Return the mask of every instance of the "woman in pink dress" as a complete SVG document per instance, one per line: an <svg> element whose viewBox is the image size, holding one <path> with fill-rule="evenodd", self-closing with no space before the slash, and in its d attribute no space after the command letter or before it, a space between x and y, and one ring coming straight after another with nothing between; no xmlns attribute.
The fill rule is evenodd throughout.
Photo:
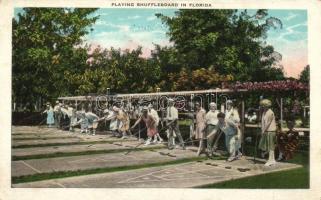
<svg viewBox="0 0 321 200"><path fill-rule="evenodd" d="M145 144L146 145L152 144L151 143L152 139L157 133L156 121L155 120L152 115L148 114L148 108L146 107L144 107L142 111L144 113L141 116L135 123L131 128L133 129L137 124L141 122L142 119L145 123L147 130L147 134L148 138Z"/></svg>

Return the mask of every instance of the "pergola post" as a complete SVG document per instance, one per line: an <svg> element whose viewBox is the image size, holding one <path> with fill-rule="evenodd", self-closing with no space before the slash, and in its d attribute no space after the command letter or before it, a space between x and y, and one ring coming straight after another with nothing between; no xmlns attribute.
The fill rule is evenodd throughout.
<svg viewBox="0 0 321 200"><path fill-rule="evenodd" d="M157 99L156 102L157 100L156 105L156 109L158 112L159 108L159 95L157 95L156 98ZM158 94L160 92L160 88L158 86L157 91Z"/></svg>
<svg viewBox="0 0 321 200"><path fill-rule="evenodd" d="M242 95L242 101L241 105L242 109L241 121L242 119L241 128L241 138L239 138L241 141L241 146L243 155L244 153L244 143L245 127L245 103Z"/></svg>
<svg viewBox="0 0 321 200"><path fill-rule="evenodd" d="M191 94L191 111L194 112L194 103L193 105L194 94Z"/></svg>
<svg viewBox="0 0 321 200"><path fill-rule="evenodd" d="M280 98L280 120L281 126L280 126L282 130L283 118L283 98Z"/></svg>

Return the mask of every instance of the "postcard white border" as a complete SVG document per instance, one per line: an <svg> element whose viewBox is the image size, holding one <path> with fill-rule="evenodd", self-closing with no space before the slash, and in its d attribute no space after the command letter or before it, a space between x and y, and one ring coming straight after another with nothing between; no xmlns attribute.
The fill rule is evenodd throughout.
<svg viewBox="0 0 321 200"><path fill-rule="evenodd" d="M54 199L75 199L79 200L86 199L167 199L180 199L184 200L195 199L222 200L230 199L251 200L264 199L275 200L292 199L290 200L320 199L321 195L321 151L320 147L321 141L321 38L321 1L315 0L240 0L185 1L173 1L169 0L149 1L144 0L128 1L88 0L18 0L14 1L8 0L0 0L0 84L2 95L0 99L0 200L21 199L31 200ZM77 189L73 188L65 189L23 189L11 188L11 159L11 77L11 25L14 7L111 7L112 2L174 2L179 3L183 2L211 3L213 9L232 9L239 8L256 9L260 8L273 9L307 9L308 13L308 51L309 63L311 67L311 102L310 163L310 189L213 189L101 189Z"/></svg>

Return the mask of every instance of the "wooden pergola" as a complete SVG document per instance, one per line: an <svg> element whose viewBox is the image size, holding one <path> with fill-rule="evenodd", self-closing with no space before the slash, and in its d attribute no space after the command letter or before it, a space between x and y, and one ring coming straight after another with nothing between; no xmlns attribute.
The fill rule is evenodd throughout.
<svg viewBox="0 0 321 200"><path fill-rule="evenodd" d="M78 102L85 101L91 101L101 97L115 98L123 98L127 99L131 98L135 99L136 98L147 98L145 97L151 98L155 97L154 98L162 96L170 96L168 97L177 96L182 96L206 94L217 94L228 93L243 92L247 92L248 90L243 89L239 90L223 89L218 88L214 89L202 90L189 91L185 91L165 92L143 93L120 94L116 94L110 95L109 94L103 95L95 95L79 96L63 97L59 97L58 100L67 101L80 101Z"/></svg>
<svg viewBox="0 0 321 200"><path fill-rule="evenodd" d="M83 96L61 97L57 98L62 101L74 101L76 105L82 102L93 102L99 100L105 102L111 101L117 99L121 99L132 100L139 99L143 98L158 99L162 97L170 97L189 96L191 101L193 101L193 98L198 95L211 95L215 96L215 100L217 104L219 96L235 93L246 93L251 91L244 89L220 89L220 88L204 90L186 91L164 92L160 92L158 88L158 92L148 93L143 93L121 94L109 94L109 88L107 88L108 93L104 95L91 95ZM244 97L242 94L241 101L240 115L241 119L241 129L244 134L245 127L250 128L259 128L260 124L250 125L252 124L245 124L245 106ZM283 119L283 101L280 97L280 116L281 122ZM299 131L309 131L309 129L303 129ZM229 96L225 96L225 103ZM244 137L242 141L244 143Z"/></svg>

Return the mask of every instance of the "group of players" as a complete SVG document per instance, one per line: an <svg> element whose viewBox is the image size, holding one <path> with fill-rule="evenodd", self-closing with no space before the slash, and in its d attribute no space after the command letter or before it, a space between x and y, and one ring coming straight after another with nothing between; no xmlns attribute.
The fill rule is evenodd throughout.
<svg viewBox="0 0 321 200"><path fill-rule="evenodd" d="M43 112L47 114L47 123L49 127L54 125L62 130L67 127L70 131L74 131L74 127L80 126L80 132L95 135L99 122L110 121L109 129L114 137L118 137L125 139L131 136L136 136L132 132L139 123L143 122L147 131L147 139L144 145L149 145L153 143L160 143L164 141L160 134L159 128L160 119L158 112L154 109L152 104L142 107L140 112L137 116L134 124L130 127L130 113L121 107L113 106L112 108L103 110L103 115L101 118L89 109L78 111L71 105L65 105L58 101L54 107L47 103L47 109ZM195 125L192 136L199 144L197 155L205 153L211 156L217 150L220 137L225 134L225 145L229 155L227 161L231 162L242 157L241 148L241 143L243 135L240 128L240 117L237 109L233 107L233 102L229 99L226 103L226 108L224 112L217 111L217 105L213 102L209 104L209 110L207 113L200 103L195 102ZM276 143L276 132L277 128L274 114L271 108L271 100L264 99L259 103L263 110L261 118L261 137L259 145L263 156L270 155L265 165L270 166L275 164L274 152ZM165 114L164 119L166 126L164 126L167 133L167 141L168 149L174 149L176 146L174 141L177 136L179 143L178 147L185 149L185 144L179 128L178 115L178 111L175 105L175 101L170 98L166 109L164 110ZM67 117L69 120L69 124L65 125L61 121ZM285 153L280 152L283 157Z"/></svg>

